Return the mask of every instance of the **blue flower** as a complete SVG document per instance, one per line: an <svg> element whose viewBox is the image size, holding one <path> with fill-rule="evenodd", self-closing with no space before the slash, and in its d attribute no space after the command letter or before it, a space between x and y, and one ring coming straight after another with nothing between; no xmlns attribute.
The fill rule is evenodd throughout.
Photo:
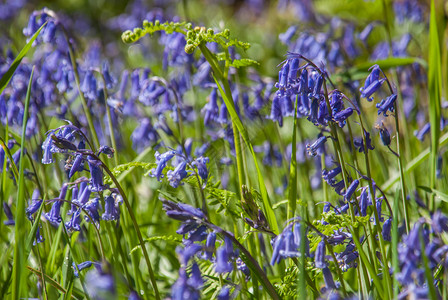
<svg viewBox="0 0 448 300"><path fill-rule="evenodd" d="M346 119L353 114L353 108L350 107L337 113L333 115L333 117L334 121L338 123L341 128L343 128L346 123Z"/></svg>
<svg viewBox="0 0 448 300"><path fill-rule="evenodd" d="M205 181L207 180L208 176L208 170L206 165L209 161L209 158L207 157L199 157L191 164L196 167L198 171L198 175Z"/></svg>
<svg viewBox="0 0 448 300"><path fill-rule="evenodd" d="M280 104L281 99L277 94L272 101L271 109L271 113L269 117L272 121L278 122L279 126L282 127L283 123L283 118L281 106L281 102Z"/></svg>
<svg viewBox="0 0 448 300"><path fill-rule="evenodd" d="M62 219L60 215L60 210L61 206L63 203L63 201L58 200L56 201L55 201L49 213L45 213L44 216L52 225L57 227L61 221ZM64 197L59 199L63 199L65 198L65 194Z"/></svg>
<svg viewBox="0 0 448 300"><path fill-rule="evenodd" d="M100 205L99 198L94 198L86 203L83 207L87 212L90 217L86 216L84 216L85 220L88 222L90 222L90 218L94 221L92 222L94 222L98 223L100 220L100 216L98 211L100 207Z"/></svg>
<svg viewBox="0 0 448 300"><path fill-rule="evenodd" d="M380 127L379 125L378 128L380 132L380 138L384 146L389 146L391 142L391 139L390 134L386 127L385 127L383 123Z"/></svg>
<svg viewBox="0 0 448 300"><path fill-rule="evenodd" d="M224 286L221 290L217 296L217 299L220 300L229 300L230 298L230 288L228 286Z"/></svg>
<svg viewBox="0 0 448 300"><path fill-rule="evenodd" d="M217 120L219 116L219 107L217 103L217 91L214 87L209 97L209 102L203 107L202 111L204 114L204 124L209 126L210 122Z"/></svg>
<svg viewBox="0 0 448 300"><path fill-rule="evenodd" d="M32 215L38 211L43 201L40 199L39 198L40 195L39 190L36 189L33 193L30 205L28 207L25 212L29 220L33 220L33 219Z"/></svg>
<svg viewBox="0 0 448 300"><path fill-rule="evenodd" d="M80 87L81 90L84 94L87 99L94 100L96 99L98 95L97 84L96 78L94 76L93 71L89 69L90 70L87 70L85 74L84 79Z"/></svg>
<svg viewBox="0 0 448 300"><path fill-rule="evenodd" d="M104 189L103 182L103 174L101 164L101 162L95 159L91 156L87 156L87 161L89 166L91 177L90 183L91 191L96 192L102 191Z"/></svg>
<svg viewBox="0 0 448 300"><path fill-rule="evenodd" d="M177 188L180 184L184 184L181 181L186 177L188 176L188 171L186 171L186 165L187 165L185 161L179 163L178 166L177 166L174 171L170 170L167 173L167 178L173 188Z"/></svg>
<svg viewBox="0 0 448 300"><path fill-rule="evenodd" d="M68 230L75 231L79 231L81 230L80 226L81 218L80 213L81 215L81 209L79 209L75 211L71 217L70 221L66 222L65 225Z"/></svg>
<svg viewBox="0 0 448 300"><path fill-rule="evenodd" d="M380 103L376 104L376 106L378 109L378 114L379 116L382 112L383 114L383 115L387 117L388 116L387 113L388 111L393 112L394 110L394 105L397 98L397 96L396 94L392 94L392 95L381 101Z"/></svg>
<svg viewBox="0 0 448 300"><path fill-rule="evenodd" d="M346 201L350 201L351 198L353 194L356 190L359 184L359 180L357 179L353 181L347 189L344 196Z"/></svg>
<svg viewBox="0 0 448 300"><path fill-rule="evenodd" d="M7 218L7 220L2 222L4 223L4 225L8 226L15 225L15 222L14 217L12 213L11 209L7 203L8 202L3 202L3 210Z"/></svg>
<svg viewBox="0 0 448 300"><path fill-rule="evenodd" d="M378 91L385 79L380 79L375 81L374 81L368 86L362 90L361 97L363 98L367 98L368 101L372 101L374 97L370 97L377 91Z"/></svg>
<svg viewBox="0 0 448 300"><path fill-rule="evenodd" d="M325 136L321 136L312 144L307 144L306 147L307 153L311 156L316 156L317 154L318 149L322 147L325 143L327 141L327 137Z"/></svg>
<svg viewBox="0 0 448 300"><path fill-rule="evenodd" d="M322 239L319 243L316 249L314 257L315 259L315 267L321 269L326 267L327 265L326 260L325 262L326 246L324 240Z"/></svg>
<svg viewBox="0 0 448 300"><path fill-rule="evenodd" d="M151 177L156 177L158 181L161 181L161 179L164 175L162 174L163 170L166 166L167 162L171 160L174 156L176 152L172 150L161 154L157 151L156 151L155 155L157 166L154 170L154 168L150 170L150 173L149 173Z"/></svg>
<svg viewBox="0 0 448 300"><path fill-rule="evenodd" d="M386 241L391 241L391 232L392 222L392 218L388 218L384 223L383 225L382 232L383 239Z"/></svg>
<svg viewBox="0 0 448 300"><path fill-rule="evenodd" d="M216 258L215 271L220 274L225 273L227 273L233 271L233 265L229 260L231 252L230 254L225 244L219 248L218 249L216 253Z"/></svg>
<svg viewBox="0 0 448 300"><path fill-rule="evenodd" d="M119 220L120 216L120 211L119 206L121 203L121 201L115 199L112 194L105 198L105 211L102 216L101 218L104 220L108 221L113 220Z"/></svg>
<svg viewBox="0 0 448 300"><path fill-rule="evenodd" d="M82 164L83 160L83 156L82 154L78 154L73 162L71 169L70 167L69 176L68 174L69 179L77 172L79 172L83 170L84 168Z"/></svg>

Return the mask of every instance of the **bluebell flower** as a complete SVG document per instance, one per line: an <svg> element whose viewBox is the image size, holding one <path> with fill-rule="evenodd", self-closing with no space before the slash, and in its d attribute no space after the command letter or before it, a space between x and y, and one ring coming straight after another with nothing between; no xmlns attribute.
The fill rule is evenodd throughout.
<svg viewBox="0 0 448 300"><path fill-rule="evenodd" d="M361 138L353 140L355 148L357 148L360 153L364 152L365 151L364 144L364 140ZM371 137L370 139L370 134L368 131L364 130L365 137L368 149L373 150L374 148L374 146L372 144Z"/></svg>
<svg viewBox="0 0 448 300"><path fill-rule="evenodd" d="M95 268L87 272L85 278L85 287L89 295L93 299L97 299L101 300L110 299L116 299L117 297L114 277L109 273L104 270L101 265L95 265L94 263Z"/></svg>
<svg viewBox="0 0 448 300"><path fill-rule="evenodd" d="M90 187L91 187L91 191L96 192L101 191L104 189L103 182L103 174L102 169L101 162L95 159L91 156L87 156L87 160L89 167L91 176Z"/></svg>
<svg viewBox="0 0 448 300"><path fill-rule="evenodd" d="M138 127L132 132L131 139L133 144L133 148L138 152L143 151L146 147L156 144L159 138L159 135L153 126L148 118L141 119Z"/></svg>
<svg viewBox="0 0 448 300"><path fill-rule="evenodd" d="M102 220L110 221L113 220L119 220L120 216L120 211L119 206L121 203L120 199L115 199L112 194L105 198L105 211L102 216Z"/></svg>
<svg viewBox="0 0 448 300"><path fill-rule="evenodd" d="M204 281L202 278L200 270L198 265L196 264L198 263L193 263L192 267L191 268L191 275L187 282L190 286L198 290L203 286L204 282Z"/></svg>
<svg viewBox="0 0 448 300"><path fill-rule="evenodd" d="M29 220L33 220L33 219L32 215L37 212L42 204L42 199L34 198L33 197L31 204L27 207L26 212L27 217ZM36 196L39 197L39 195ZM34 197L34 192L33 195Z"/></svg>
<svg viewBox="0 0 448 300"><path fill-rule="evenodd" d="M192 165L196 167L198 171L198 175L202 178L202 180L206 181L208 177L208 172L207 165L205 165L209 162L209 158L207 157L200 157L193 161Z"/></svg>
<svg viewBox="0 0 448 300"><path fill-rule="evenodd" d="M362 90L361 95L362 98L366 98L368 101L372 101L373 99L372 95L377 91L378 91L385 79L381 79L374 81L368 86Z"/></svg>
<svg viewBox="0 0 448 300"><path fill-rule="evenodd" d="M226 246L227 245L224 245L217 249L216 256L215 271L220 274L225 273L227 273L233 271L233 264L229 261L230 255Z"/></svg>
<svg viewBox="0 0 448 300"><path fill-rule="evenodd" d="M329 268L325 266L322 268L322 272L324 279L326 289L335 289L337 288L335 283L331 272Z"/></svg>
<svg viewBox="0 0 448 300"><path fill-rule="evenodd" d="M82 164L83 160L83 155L81 154L77 154L73 162L72 166L70 169L68 177L69 179L77 172L79 172L83 170L84 168Z"/></svg>
<svg viewBox="0 0 448 300"><path fill-rule="evenodd" d="M392 218L388 218L384 223L383 225L382 232L383 239L390 242L391 240L391 234L392 222Z"/></svg>
<svg viewBox="0 0 448 300"><path fill-rule="evenodd" d="M223 124L227 124L228 122L228 113L227 108L225 104L226 103L222 103L220 109L218 118L216 120L218 123Z"/></svg>
<svg viewBox="0 0 448 300"><path fill-rule="evenodd" d="M156 151L155 155L157 166L154 170L154 168L150 170L149 175L152 177L156 177L158 181L161 181L161 178L163 178L163 170L166 166L167 162L171 160L176 154L176 152L172 150L161 154L157 151Z"/></svg>
<svg viewBox="0 0 448 300"><path fill-rule="evenodd" d="M204 219L205 217L204 213L199 209L193 207L189 205L181 203L175 203L171 201L165 200L163 202L163 209L165 210L168 217L181 221L193 220L197 218L200 219Z"/></svg>
<svg viewBox="0 0 448 300"><path fill-rule="evenodd" d="M98 210L100 209L100 205L99 198L94 198L86 203L83 207L87 212L90 217L90 219L88 216L84 216L85 220L89 223L91 219L96 223L99 223L100 219L100 216Z"/></svg>
<svg viewBox="0 0 448 300"><path fill-rule="evenodd" d="M208 260L211 261L213 257L213 254L215 250L216 237L217 237L215 232L212 232L208 234L205 245L203 258Z"/></svg>
<svg viewBox="0 0 448 300"><path fill-rule="evenodd" d="M97 84L96 78L94 76L93 71L89 69L90 70L87 70L85 74L84 79L80 87L81 90L84 94L87 99L94 100L96 99L98 95Z"/></svg>
<svg viewBox="0 0 448 300"><path fill-rule="evenodd" d="M334 189L337 194L343 196L343 189L345 188L345 184L344 180L340 180L339 182L334 183L331 185Z"/></svg>
<svg viewBox="0 0 448 300"><path fill-rule="evenodd" d="M10 206L6 203L8 202L3 202L3 211L5 214L7 218L7 220L2 222L5 224L3 225L10 226L15 225L15 221Z"/></svg>
<svg viewBox="0 0 448 300"><path fill-rule="evenodd" d="M322 170L322 176L325 181L329 184L331 185L336 182L335 181L334 178L339 174L341 173L341 167L339 166L335 167L337 168L332 169L329 171L326 169Z"/></svg>
<svg viewBox="0 0 448 300"><path fill-rule="evenodd" d="M73 231L79 231L81 230L80 226L81 218L80 213L81 215L81 210L79 207L79 209L75 211L71 217L70 221L66 222L65 225L68 230Z"/></svg>
<svg viewBox="0 0 448 300"><path fill-rule="evenodd" d="M33 242L33 246L35 246L39 243L41 243L45 241L44 237L41 234L40 229L41 231L41 226L38 226L37 229L35 239Z"/></svg>
<svg viewBox="0 0 448 300"><path fill-rule="evenodd" d="M91 261L84 261L86 262L81 262L81 263L76 265L73 261L72 266L72 267L74 271L74 276L78 278L79 276L79 271L90 268L92 265L97 264L99 264Z"/></svg>
<svg viewBox="0 0 448 300"><path fill-rule="evenodd" d="M316 156L317 154L317 150L324 145L327 140L327 137L325 136L321 136L312 144L307 144L306 147L307 153L311 156Z"/></svg>
<svg viewBox="0 0 448 300"><path fill-rule="evenodd" d="M114 86L116 82L116 81L115 77L114 79L110 72L108 63L104 61L102 71L106 84L106 88L108 89L112 89Z"/></svg>
<svg viewBox="0 0 448 300"><path fill-rule="evenodd" d="M414 133L415 136L418 140L423 141L425 136L430 132L430 128L431 128L430 122L428 122L422 126L420 130L415 130Z"/></svg>
<svg viewBox="0 0 448 300"><path fill-rule="evenodd" d="M394 110L394 105L397 98L397 96L396 94L392 94L392 95L381 101L380 103L376 104L376 106L378 109L378 114L379 116L382 112L383 114L383 115L387 117L388 116L387 113L388 111L393 112Z"/></svg>
<svg viewBox="0 0 448 300"><path fill-rule="evenodd" d="M326 246L324 240L321 240L318 245L316 249L314 257L315 259L315 267L321 269L326 267L327 265L326 260L325 262Z"/></svg>
<svg viewBox="0 0 448 300"><path fill-rule="evenodd" d="M380 138L384 146L389 146L391 142L391 139L390 134L386 127L385 127L383 123L382 125L377 127L379 129L380 133Z"/></svg>
<svg viewBox="0 0 448 300"><path fill-rule="evenodd" d="M209 102L203 107L202 111L204 114L204 123L205 125L209 125L212 121L216 120L219 116L219 107L217 103L217 97L218 99L217 91L214 87L209 97Z"/></svg>
<svg viewBox="0 0 448 300"><path fill-rule="evenodd" d="M374 28L374 22L370 23L359 33L358 38L366 45L368 37L369 37Z"/></svg>
<svg viewBox="0 0 448 300"><path fill-rule="evenodd" d="M180 185L184 183L180 182L186 177L188 176L188 171L186 171L186 165L187 165L185 161L179 163L175 169L174 171L170 170L167 173L167 178L170 184L173 188L177 188Z"/></svg>
<svg viewBox="0 0 448 300"><path fill-rule="evenodd" d="M278 122L279 126L282 127L283 123L283 118L281 106L281 98L277 95L273 98L271 108L271 113L269 117L272 121Z"/></svg>
<svg viewBox="0 0 448 300"><path fill-rule="evenodd" d="M202 245L195 243L186 244L184 248L177 247L176 251L180 257L181 261L182 264L186 266L189 262L191 258L192 258L197 254L203 249Z"/></svg>
<svg viewBox="0 0 448 300"><path fill-rule="evenodd" d="M55 20L50 20L47 24L45 28L42 33L42 39L44 43L49 43L54 40L57 28L57 22L56 24Z"/></svg>
<svg viewBox="0 0 448 300"><path fill-rule="evenodd" d="M86 183L81 183L80 187L78 191L78 196L76 200L77 203L82 206L86 203L88 202L91 192L91 190L87 185Z"/></svg>
<svg viewBox="0 0 448 300"><path fill-rule="evenodd" d="M353 114L353 108L350 107L337 113L333 115L333 118L335 122L337 122L340 127L343 128L346 123L346 119Z"/></svg>
<svg viewBox="0 0 448 300"><path fill-rule="evenodd" d="M188 284L188 276L185 270L185 268L181 268L179 271L179 277L172 287L171 299L176 300L182 300L187 299L196 300L200 299L200 296L199 291Z"/></svg>
<svg viewBox="0 0 448 300"><path fill-rule="evenodd" d="M220 300L229 300L230 298L230 288L228 286L224 286L221 290L217 296L217 299Z"/></svg>
<svg viewBox="0 0 448 300"><path fill-rule="evenodd" d="M357 179L353 181L352 182L348 188L347 189L344 196L346 201L350 201L351 198L353 194L356 190L359 184L359 180Z"/></svg>
<svg viewBox="0 0 448 300"><path fill-rule="evenodd" d="M448 217L446 217L443 213L438 210L432 215L431 219L432 221L432 228L435 233L440 234L448 231Z"/></svg>
<svg viewBox="0 0 448 300"><path fill-rule="evenodd" d="M50 223L52 225L57 227L61 221L62 219L60 215L60 209L63 203L64 202L60 200L66 200L65 199L68 186L67 184L64 184L61 189L60 194L58 199L62 199L55 201L49 213L45 213L44 216Z"/></svg>
<svg viewBox="0 0 448 300"><path fill-rule="evenodd" d="M360 211L361 216L365 216L367 215L368 201L369 203L368 198L369 197L368 188L366 187L364 187L361 192L359 199L359 203Z"/></svg>
<svg viewBox="0 0 448 300"><path fill-rule="evenodd" d="M284 44L289 45L292 38L296 32L297 30L297 26L290 26L287 30L286 32L279 34L279 40Z"/></svg>

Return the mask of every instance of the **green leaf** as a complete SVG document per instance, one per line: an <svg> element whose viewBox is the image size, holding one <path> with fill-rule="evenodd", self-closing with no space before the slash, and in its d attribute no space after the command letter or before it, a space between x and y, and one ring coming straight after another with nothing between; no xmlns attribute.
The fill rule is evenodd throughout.
<svg viewBox="0 0 448 300"><path fill-rule="evenodd" d="M247 59L243 58L244 59L236 59L231 62L230 66L232 66L236 68L245 67L253 65L258 65L260 64L256 61L251 59Z"/></svg>
<svg viewBox="0 0 448 300"><path fill-rule="evenodd" d="M430 194L431 195L439 197L442 201L448 202L448 194L446 194L440 191L430 187L424 186L417 186L417 188L421 189Z"/></svg>
<svg viewBox="0 0 448 300"><path fill-rule="evenodd" d="M269 199L264 181L263 176L259 167L256 156L249 138L249 136L237 113L233 102L224 91L214 75L214 79L219 89L228 111L231 117L233 123L237 128L248 148L253 158L257 174L259 185L260 192L262 196L263 204L266 216L269 224L272 230L275 234L279 233L276 217Z"/></svg>
<svg viewBox="0 0 448 300"><path fill-rule="evenodd" d="M46 21L36 32L31 38L29 41L20 52L11 65L7 71L2 77L0 80L0 94L1 94L8 84L12 77L15 71L21 62L32 46L33 43L38 36L39 34L46 24Z"/></svg>
<svg viewBox="0 0 448 300"><path fill-rule="evenodd" d="M428 76L429 100L429 116L431 127L431 148L430 174L431 188L435 188L436 180L437 158L438 154L440 131L441 105L441 98L442 80L440 47L435 8L434 1L431 1L431 10L429 36L429 55L428 59L429 63ZM434 198L431 196L430 208L434 208Z"/></svg>
<svg viewBox="0 0 448 300"><path fill-rule="evenodd" d="M23 280L25 274L24 270L25 266L26 255L25 232L26 228L25 211L25 178L24 174L25 164L24 165L25 160L24 156L26 127L27 125L32 83L34 71L34 66L30 76L25 102L22 126L22 131L20 155L21 155L20 161L18 186L16 206L15 227L15 236L13 272L13 280L12 295L13 299L19 299L22 294L22 290L24 286L25 280Z"/></svg>

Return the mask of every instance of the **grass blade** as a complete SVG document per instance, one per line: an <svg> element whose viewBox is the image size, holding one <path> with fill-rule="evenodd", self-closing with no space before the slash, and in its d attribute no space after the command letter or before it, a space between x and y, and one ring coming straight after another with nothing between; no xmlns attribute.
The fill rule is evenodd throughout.
<svg viewBox="0 0 448 300"><path fill-rule="evenodd" d="M247 132L238 115L233 105L233 102L226 94L216 78L214 77L216 83L224 101L230 115L232 119L233 124L235 124L243 139L249 149L254 161L258 179L260 192L263 200L263 204L266 216L272 230L276 234L280 233L279 232L277 221L269 199L264 181L263 176L259 167L255 153Z"/></svg>
<svg viewBox="0 0 448 300"><path fill-rule="evenodd" d="M431 149L430 172L431 172L430 179L430 184L431 188L435 188L436 178L437 160L439 144L441 109L441 85L442 81L440 48L434 0L431 2L430 28L429 31L429 55L428 59L429 63L428 74L429 102L429 116L431 127ZM431 196L429 205L430 209L435 207L434 196Z"/></svg>
<svg viewBox="0 0 448 300"><path fill-rule="evenodd" d="M20 52L11 65L7 71L2 77L0 80L0 95L6 87L10 81L15 71L21 62L32 46L33 43L38 36L39 34L46 24L46 21L36 32L31 38L29 41Z"/></svg>
<svg viewBox="0 0 448 300"><path fill-rule="evenodd" d="M30 77L26 96L23 119L22 126L21 149L21 156L20 161L18 187L16 207L15 226L15 238L14 253L12 293L13 299L19 299L21 295L21 291L23 287L24 280L23 280L25 273L24 271L26 255L25 244L26 222L25 215L25 187L24 164L25 160L24 157L25 141L26 127L28 119L28 113L31 93L31 89L34 71L34 66L33 68Z"/></svg>

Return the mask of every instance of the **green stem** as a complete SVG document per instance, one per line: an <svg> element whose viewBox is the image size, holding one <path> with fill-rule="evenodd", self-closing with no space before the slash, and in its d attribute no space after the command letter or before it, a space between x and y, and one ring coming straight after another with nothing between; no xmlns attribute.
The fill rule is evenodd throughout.
<svg viewBox="0 0 448 300"><path fill-rule="evenodd" d="M141 246L148 269L150 277L150 280L154 290L155 296L157 300L161 299L159 293L155 277L146 247L139 227L135 216L129 201L123 189L113 174L110 170L99 158L94 155L92 155L96 160L100 161L104 169L114 183L123 199L127 209L132 221L135 232L136 231L140 246Z"/></svg>

